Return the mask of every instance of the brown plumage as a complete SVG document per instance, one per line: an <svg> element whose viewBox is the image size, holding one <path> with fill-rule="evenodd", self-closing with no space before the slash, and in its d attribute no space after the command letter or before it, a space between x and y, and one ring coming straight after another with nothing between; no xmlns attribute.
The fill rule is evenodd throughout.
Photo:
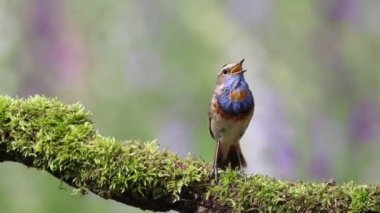
<svg viewBox="0 0 380 213"><path fill-rule="evenodd" d="M209 130L212 137L216 142L214 165L215 172L217 168L224 169L229 166L234 169L238 168L238 169L246 167L246 161L241 150L239 141L245 132L250 122L254 109L254 100L251 92L244 78L243 74L245 71L242 66L243 60L241 62L234 64L228 64L222 67L217 79L217 85L210 103L209 118Z"/></svg>

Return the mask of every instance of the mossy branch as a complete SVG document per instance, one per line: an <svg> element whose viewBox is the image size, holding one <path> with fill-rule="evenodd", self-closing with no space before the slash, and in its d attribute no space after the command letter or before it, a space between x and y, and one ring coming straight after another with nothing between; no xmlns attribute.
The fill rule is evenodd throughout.
<svg viewBox="0 0 380 213"><path fill-rule="evenodd" d="M281 181L260 175L247 176L235 171L219 171L220 180L216 183L211 176L212 166L208 163L189 157L181 159L176 155L164 150L160 150L155 142L141 143L134 141L121 142L114 139L100 136L95 130L89 115L80 104L66 105L57 101L38 96L24 100L0 96L0 162L7 161L19 162L27 166L47 171L57 178L76 188L78 192L84 192L90 191L106 199L111 199L143 209L159 211L175 210L185 212L206 211L219 212L247 212L266 211L273 212L282 211L303 212L307 211L358 212L380 211L380 187L376 185L359 185L352 182L337 186L333 183L309 183Z"/></svg>

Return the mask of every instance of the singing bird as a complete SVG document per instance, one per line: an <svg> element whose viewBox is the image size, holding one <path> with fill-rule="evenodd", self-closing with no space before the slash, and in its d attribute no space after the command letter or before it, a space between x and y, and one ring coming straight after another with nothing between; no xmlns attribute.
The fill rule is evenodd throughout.
<svg viewBox="0 0 380 213"><path fill-rule="evenodd" d="M210 103L209 112L209 130L212 137L216 142L214 162L214 172L216 180L217 178L217 168L224 169L230 165L232 169L242 169L247 165L241 149L239 141L245 132L249 124L253 114L255 105L254 98L244 77L244 72L247 72L243 68L244 59L239 62L239 63L227 64L223 66L217 77L216 86Z"/></svg>

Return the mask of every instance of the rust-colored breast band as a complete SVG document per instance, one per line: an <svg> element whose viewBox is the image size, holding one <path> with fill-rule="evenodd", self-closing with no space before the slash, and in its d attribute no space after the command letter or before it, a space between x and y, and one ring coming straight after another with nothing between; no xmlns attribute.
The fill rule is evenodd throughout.
<svg viewBox="0 0 380 213"><path fill-rule="evenodd" d="M242 114L237 115L233 115L225 112L220 108L218 103L216 102L212 104L212 106L215 110L216 113L220 115L223 119L232 120L241 120L245 118L254 110L254 104L252 108L246 112Z"/></svg>
<svg viewBox="0 0 380 213"><path fill-rule="evenodd" d="M231 92L230 91L229 98L232 101L241 101L245 100L245 99L248 95L248 91L242 90L235 90Z"/></svg>

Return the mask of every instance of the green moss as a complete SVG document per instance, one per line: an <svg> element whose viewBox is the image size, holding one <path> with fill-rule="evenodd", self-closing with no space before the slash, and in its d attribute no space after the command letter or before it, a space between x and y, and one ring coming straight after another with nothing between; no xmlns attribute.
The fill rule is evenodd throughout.
<svg viewBox="0 0 380 213"><path fill-rule="evenodd" d="M267 211L271 212L284 211L294 212L337 211L348 211L357 212L380 211L380 188L376 185L360 185L350 182L340 186L329 183L308 183L283 181L260 175L247 176L236 171L219 171L220 180L217 184L211 177L212 166L208 163L199 160L190 156L181 160L178 155L159 149L156 142L121 141L99 135L91 122L90 115L80 104L66 105L56 100L38 96L27 99L12 99L8 97L0 97L0 160L11 160L39 169L45 170L64 181L77 188L76 192L82 192L91 191L105 198L113 199L143 208L162 210L167 209L155 205L166 205L168 209L193 209L200 205L217 210L224 210L229 209L236 212L247 211Z"/></svg>

